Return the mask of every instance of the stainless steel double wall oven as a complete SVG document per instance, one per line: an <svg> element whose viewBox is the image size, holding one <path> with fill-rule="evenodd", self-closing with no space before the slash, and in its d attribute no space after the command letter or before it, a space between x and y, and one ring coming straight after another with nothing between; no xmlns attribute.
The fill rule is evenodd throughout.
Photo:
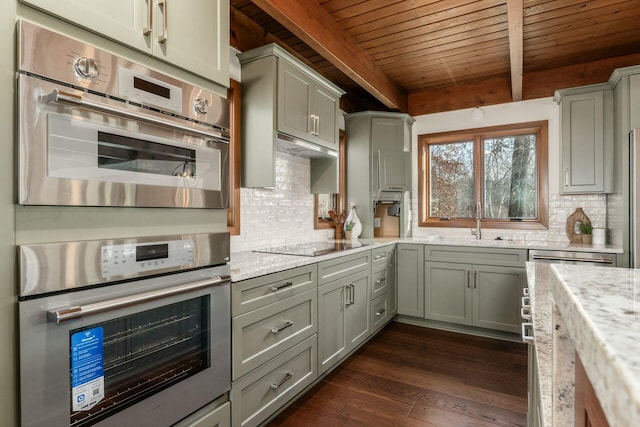
<svg viewBox="0 0 640 427"><path fill-rule="evenodd" d="M229 233L195 234L19 245L20 281L18 300L21 422L25 426L168 426L226 395L230 388L230 354ZM18 24L18 204L41 205L193 208L227 208L228 202L229 109L225 98L65 36L24 21ZM116 212L126 222L126 208Z"/></svg>

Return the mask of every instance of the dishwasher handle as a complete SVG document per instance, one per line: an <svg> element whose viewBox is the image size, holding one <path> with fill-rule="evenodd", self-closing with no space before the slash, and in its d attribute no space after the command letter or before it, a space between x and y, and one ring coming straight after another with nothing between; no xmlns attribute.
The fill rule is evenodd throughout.
<svg viewBox="0 0 640 427"><path fill-rule="evenodd" d="M572 257L554 256L540 255L534 254L531 258L532 261L539 261L555 263L571 262L586 263L592 263L609 265L613 265L614 263L613 259L607 258L588 258Z"/></svg>

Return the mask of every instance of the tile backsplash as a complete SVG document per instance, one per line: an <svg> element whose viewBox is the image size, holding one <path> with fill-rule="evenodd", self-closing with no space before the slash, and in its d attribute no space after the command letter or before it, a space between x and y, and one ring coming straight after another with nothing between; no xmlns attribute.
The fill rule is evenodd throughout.
<svg viewBox="0 0 640 427"><path fill-rule="evenodd" d="M304 242L326 240L333 237L334 230L314 230L314 196L310 192L310 159L290 155L282 152L276 152L276 180L274 188L241 188L241 235L231 237L231 248L232 252L248 250L260 247L274 246Z"/></svg>
<svg viewBox="0 0 640 427"><path fill-rule="evenodd" d="M231 251L242 251L256 248L330 239L335 235L333 230L314 230L314 199L310 191L310 159L290 155L282 152L277 152L276 161L276 182L274 188L241 188L241 235L231 237ZM581 206L595 228L606 228L606 195L564 195L552 194L549 198L549 230L521 230L483 229L483 238L493 239L499 236L504 239L513 240L529 245L566 244L568 240L565 229L567 217ZM453 238L473 238L468 228L461 229L447 228L419 228L413 224L411 233L416 237L428 237L434 235ZM412 198L412 212L416 213L417 199Z"/></svg>
<svg viewBox="0 0 640 427"><path fill-rule="evenodd" d="M549 225L548 230L522 230L482 229L483 238L492 239L500 237L506 240L514 240L529 245L565 244L569 242L566 232L566 225L567 217L573 213L577 207L581 207L590 220L594 228L606 228L606 195L567 195L551 194L549 198ZM435 228L416 227L413 222L412 231L414 237L426 237L437 235L453 238L472 238L469 229ZM417 212L417 199L413 198L412 203L413 213Z"/></svg>

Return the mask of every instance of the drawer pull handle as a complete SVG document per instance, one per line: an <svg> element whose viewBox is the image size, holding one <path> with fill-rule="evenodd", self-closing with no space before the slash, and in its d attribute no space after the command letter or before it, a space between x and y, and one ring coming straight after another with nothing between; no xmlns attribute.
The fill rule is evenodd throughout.
<svg viewBox="0 0 640 427"><path fill-rule="evenodd" d="M278 383L272 382L271 385L270 384L271 389L276 390L292 378L294 374L293 373L289 371L290 372L286 372L285 377Z"/></svg>
<svg viewBox="0 0 640 427"><path fill-rule="evenodd" d="M533 333L533 324L531 323L522 323L522 341L526 343L531 343L531 344L535 342L535 339Z"/></svg>
<svg viewBox="0 0 640 427"><path fill-rule="evenodd" d="M530 296L530 291L528 287L524 287L526 288L523 288L523 296L528 297Z"/></svg>
<svg viewBox="0 0 640 427"><path fill-rule="evenodd" d="M284 325L280 327L273 327L272 326L271 331L273 334L277 334L283 330L290 327L294 325L294 322L290 321L286 321Z"/></svg>
<svg viewBox="0 0 640 427"><path fill-rule="evenodd" d="M376 312L376 314L375 312L376 316L380 316L384 314L386 311L386 309L382 308L384 309L380 309L382 310Z"/></svg>
<svg viewBox="0 0 640 427"><path fill-rule="evenodd" d="M522 307L521 310L521 317L526 320L530 320L532 319L532 315L529 307Z"/></svg>
<svg viewBox="0 0 640 427"><path fill-rule="evenodd" d="M376 284L380 284L386 281L386 278L381 278L383 279L376 280Z"/></svg>
<svg viewBox="0 0 640 427"><path fill-rule="evenodd" d="M379 260L387 257L384 255L378 255L376 256L375 256L374 260Z"/></svg>
<svg viewBox="0 0 640 427"><path fill-rule="evenodd" d="M530 301L530 297L529 296L525 296L521 298L521 306L529 308L531 305Z"/></svg>
<svg viewBox="0 0 640 427"><path fill-rule="evenodd" d="M277 286L271 286L270 289L272 292L276 292L283 289L293 286L293 282L289 281L281 285Z"/></svg>

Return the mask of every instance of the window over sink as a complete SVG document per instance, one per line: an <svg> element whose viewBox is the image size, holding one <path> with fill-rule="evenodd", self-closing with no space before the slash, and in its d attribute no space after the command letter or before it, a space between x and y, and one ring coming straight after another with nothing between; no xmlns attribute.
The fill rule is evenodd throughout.
<svg viewBox="0 0 640 427"><path fill-rule="evenodd" d="M548 141L547 121L540 121L493 127L419 135L418 140L419 164L419 227L475 227L478 203L481 208L480 214L483 227L492 228L543 229L548 227Z"/></svg>

